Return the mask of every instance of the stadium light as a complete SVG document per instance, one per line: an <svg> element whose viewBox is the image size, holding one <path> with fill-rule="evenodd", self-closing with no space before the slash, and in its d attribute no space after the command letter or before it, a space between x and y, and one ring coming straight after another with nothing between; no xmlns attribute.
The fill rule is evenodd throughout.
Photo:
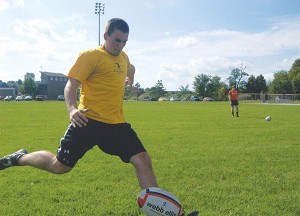
<svg viewBox="0 0 300 216"><path fill-rule="evenodd" d="M95 3L95 14L99 16L99 47L100 45L100 37L101 39L100 30L100 16L104 14L104 12L105 4L101 3Z"/></svg>

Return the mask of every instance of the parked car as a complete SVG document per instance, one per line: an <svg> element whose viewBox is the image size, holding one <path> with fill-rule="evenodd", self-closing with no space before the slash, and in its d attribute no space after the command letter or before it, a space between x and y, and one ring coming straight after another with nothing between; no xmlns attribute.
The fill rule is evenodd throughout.
<svg viewBox="0 0 300 216"><path fill-rule="evenodd" d="M157 99L153 97L145 96L143 100L146 101L157 101Z"/></svg>
<svg viewBox="0 0 300 216"><path fill-rule="evenodd" d="M43 95L37 95L35 99L37 101L44 101L45 99Z"/></svg>
<svg viewBox="0 0 300 216"><path fill-rule="evenodd" d="M210 97L205 97L204 96L203 101L215 101Z"/></svg>
<svg viewBox="0 0 300 216"><path fill-rule="evenodd" d="M168 101L170 100L166 97L161 97L157 100L160 101Z"/></svg>
<svg viewBox="0 0 300 216"><path fill-rule="evenodd" d="M9 101L13 100L13 96L6 96L4 99L4 101Z"/></svg>
<svg viewBox="0 0 300 216"><path fill-rule="evenodd" d="M197 96L191 96L189 100L192 101L200 101L200 98Z"/></svg>
<svg viewBox="0 0 300 216"><path fill-rule="evenodd" d="M60 101L65 101L65 99L64 95L58 95L57 100Z"/></svg>
<svg viewBox="0 0 300 216"><path fill-rule="evenodd" d="M27 101L31 101L33 99L32 96L28 95L29 96L25 96L24 100Z"/></svg>
<svg viewBox="0 0 300 216"><path fill-rule="evenodd" d="M179 101L178 97L174 96L170 98L170 101Z"/></svg>
<svg viewBox="0 0 300 216"><path fill-rule="evenodd" d="M22 95L18 96L17 96L15 100L17 101L21 101L24 100L24 96L20 96Z"/></svg>
<svg viewBox="0 0 300 216"><path fill-rule="evenodd" d="M145 101L151 101L151 97L147 96L146 96L142 99Z"/></svg>

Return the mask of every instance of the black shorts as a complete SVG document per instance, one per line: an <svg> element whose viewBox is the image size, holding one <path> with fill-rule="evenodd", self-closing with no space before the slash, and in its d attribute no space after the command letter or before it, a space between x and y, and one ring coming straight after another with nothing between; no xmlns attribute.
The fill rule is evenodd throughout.
<svg viewBox="0 0 300 216"><path fill-rule="evenodd" d="M230 102L231 106L238 106L239 105L238 100L231 100Z"/></svg>
<svg viewBox="0 0 300 216"><path fill-rule="evenodd" d="M123 162L128 163L130 162L130 158L135 155L142 152L146 152L146 150L135 132L128 123L114 124L108 124L93 120L89 119L87 126L79 127L74 127L70 124L66 131L64 136L61 140L60 145L57 151L57 159L63 164L70 167L74 167L78 160L83 157L86 152L91 149L96 145L104 152L108 154L119 156Z"/></svg>

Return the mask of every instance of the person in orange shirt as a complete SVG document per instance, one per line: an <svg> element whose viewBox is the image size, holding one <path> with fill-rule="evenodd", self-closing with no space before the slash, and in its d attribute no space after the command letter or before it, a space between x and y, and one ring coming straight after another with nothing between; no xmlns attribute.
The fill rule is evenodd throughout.
<svg viewBox="0 0 300 216"><path fill-rule="evenodd" d="M231 107L232 118L233 116L234 118L234 106L236 109L236 116L239 117L239 113L238 104L239 106L238 97L238 92L235 87L234 85L233 85L231 90L229 91L228 95Z"/></svg>

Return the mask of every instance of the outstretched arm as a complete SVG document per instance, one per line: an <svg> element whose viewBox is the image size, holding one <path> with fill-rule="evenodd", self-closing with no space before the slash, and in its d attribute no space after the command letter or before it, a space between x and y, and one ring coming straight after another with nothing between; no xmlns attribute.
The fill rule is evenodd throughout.
<svg viewBox="0 0 300 216"><path fill-rule="evenodd" d="M88 119L82 114L88 111L88 109L84 109L80 110L78 109L76 97L77 97L77 89L81 86L81 82L80 82L77 80L70 78L69 79L64 90L64 94L67 108L69 113L69 117L71 122L74 127L78 126L79 127L86 126L86 124L88 121Z"/></svg>

